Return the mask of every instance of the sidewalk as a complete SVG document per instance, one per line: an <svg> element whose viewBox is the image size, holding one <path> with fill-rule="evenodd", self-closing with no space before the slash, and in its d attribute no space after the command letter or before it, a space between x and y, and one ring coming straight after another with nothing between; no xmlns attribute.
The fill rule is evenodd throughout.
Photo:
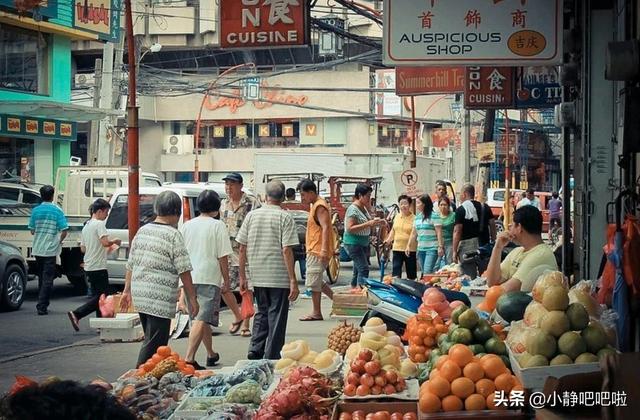
<svg viewBox="0 0 640 420"><path fill-rule="evenodd" d="M14 375L24 375L39 381L51 376L87 382L97 377L101 377L112 382L125 371L134 368L141 343L103 343L96 337L67 346L50 349L30 355L23 355L8 359L0 360L0 394L6 392L14 382ZM299 318L309 313L311 309L311 300L298 298L289 314L286 342L298 339L308 340L312 350L321 351L327 348L327 337L330 330L338 324L339 320L330 319L331 300L323 297L322 304L325 321L299 322ZM221 356L219 367L232 366L240 359L245 359L250 338L229 335L227 330L232 318L230 311L223 311L221 315L221 327L217 328L213 338L214 348ZM184 357L187 345L187 337L176 340L171 340L169 345ZM206 353L202 345L196 357L200 363L204 364Z"/></svg>

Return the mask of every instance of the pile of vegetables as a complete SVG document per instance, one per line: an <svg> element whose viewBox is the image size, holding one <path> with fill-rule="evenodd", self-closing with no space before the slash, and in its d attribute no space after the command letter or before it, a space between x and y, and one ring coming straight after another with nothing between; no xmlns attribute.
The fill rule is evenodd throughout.
<svg viewBox="0 0 640 420"><path fill-rule="evenodd" d="M408 320L404 336L405 340L409 342L408 353L410 360L417 363L425 363L429 358L430 353L432 349L437 347L437 338L441 335L447 333L448 328L439 316L433 318L428 315L416 315Z"/></svg>
<svg viewBox="0 0 640 420"><path fill-rule="evenodd" d="M226 397L233 391L238 391L238 386L242 385L240 389L249 389L251 393L257 393L267 389L273 380L273 370L270 364L267 360L256 360L237 370L232 374L226 375L222 374L213 376L204 380L195 388L191 394L192 397ZM259 396L255 397L251 394L250 396L239 397L254 400L259 404ZM236 398L226 402L239 402Z"/></svg>
<svg viewBox="0 0 640 420"><path fill-rule="evenodd" d="M193 366L190 365L168 346L160 346L154 355L138 368L135 375L142 377L147 375L151 375L159 379L169 372L178 371L186 375L198 375Z"/></svg>
<svg viewBox="0 0 640 420"><path fill-rule="evenodd" d="M298 367L289 371L269 397L263 401L254 419L259 420L282 420L291 418L302 419L311 419L328 418L331 414L331 409L339 394L332 381L319 373L311 367Z"/></svg>

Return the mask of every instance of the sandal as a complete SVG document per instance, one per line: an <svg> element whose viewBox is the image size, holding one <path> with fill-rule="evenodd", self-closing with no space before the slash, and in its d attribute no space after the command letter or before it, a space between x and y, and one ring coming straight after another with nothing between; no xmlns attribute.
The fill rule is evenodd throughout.
<svg viewBox="0 0 640 420"><path fill-rule="evenodd" d="M251 331L248 329L242 329L240 333L240 336L245 337L251 337Z"/></svg>
<svg viewBox="0 0 640 420"><path fill-rule="evenodd" d="M232 322L231 326L229 329L229 333L234 335L237 334L241 327L243 320L239 320L241 321Z"/></svg>
<svg viewBox="0 0 640 420"><path fill-rule="evenodd" d="M323 321L323 317L322 316L312 315L307 315L299 319L299 321Z"/></svg>

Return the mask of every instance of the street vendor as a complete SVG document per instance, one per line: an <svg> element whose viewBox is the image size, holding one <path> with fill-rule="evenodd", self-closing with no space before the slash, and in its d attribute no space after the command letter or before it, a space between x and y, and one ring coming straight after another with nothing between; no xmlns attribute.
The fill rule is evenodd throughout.
<svg viewBox="0 0 640 420"><path fill-rule="evenodd" d="M555 257L550 247L544 243L541 235L543 223L542 213L534 206L525 206L516 210L513 215L513 222L507 231L500 233L497 238L486 273L488 286L501 285L507 291L519 291L530 292L539 276L546 270L558 271L558 267ZM505 260L501 262L501 257L504 247L512 241L520 245L509 253Z"/></svg>

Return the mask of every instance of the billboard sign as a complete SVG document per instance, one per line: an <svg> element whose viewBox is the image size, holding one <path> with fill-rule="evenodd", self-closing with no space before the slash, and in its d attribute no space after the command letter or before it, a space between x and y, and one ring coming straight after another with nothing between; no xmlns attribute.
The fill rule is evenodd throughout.
<svg viewBox="0 0 640 420"><path fill-rule="evenodd" d="M108 0L97 5L97 2L90 2L86 0L74 0L73 4L74 20L74 28L85 31L97 34L99 39L110 42L118 42L120 31L120 13L123 8L122 0Z"/></svg>
<svg viewBox="0 0 640 420"><path fill-rule="evenodd" d="M396 95L413 95L436 94L459 93L464 91L465 68L461 66L456 67L396 67Z"/></svg>
<svg viewBox="0 0 640 420"><path fill-rule="evenodd" d="M309 2L305 0L219 0L220 29L220 45L224 48L250 48L295 46L306 45L309 40Z"/></svg>
<svg viewBox="0 0 640 420"><path fill-rule="evenodd" d="M562 33L563 29L562 0L427 0L423 1L407 0L384 0L383 46L384 52L383 60L386 65L498 65L509 66L562 64Z"/></svg>
<svg viewBox="0 0 640 420"><path fill-rule="evenodd" d="M376 92L375 96L376 100L376 114L378 117L389 116L402 116L402 99L393 92ZM396 89L396 72L392 69L380 69L376 70L375 77L376 88L383 89Z"/></svg>
<svg viewBox="0 0 640 420"><path fill-rule="evenodd" d="M515 68L511 67L467 67L464 100L466 110L467 109L508 108L512 108L514 104L514 82Z"/></svg>
<svg viewBox="0 0 640 420"><path fill-rule="evenodd" d="M538 67L523 67L518 69L516 99L516 108L552 108L556 105L562 102L563 89L560 83L560 71L558 67L552 66L540 66Z"/></svg>

